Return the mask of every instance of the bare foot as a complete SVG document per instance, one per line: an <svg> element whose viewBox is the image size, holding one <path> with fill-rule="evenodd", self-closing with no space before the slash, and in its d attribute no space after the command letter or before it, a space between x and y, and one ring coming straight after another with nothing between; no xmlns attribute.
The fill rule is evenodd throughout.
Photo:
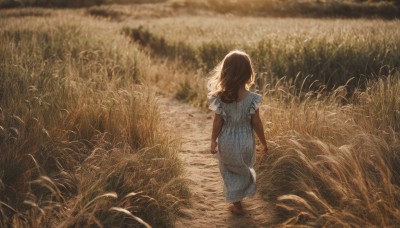
<svg viewBox="0 0 400 228"><path fill-rule="evenodd" d="M242 215L244 214L243 207L242 209L241 205L237 205L233 204L228 207L228 208L233 214L238 215Z"/></svg>

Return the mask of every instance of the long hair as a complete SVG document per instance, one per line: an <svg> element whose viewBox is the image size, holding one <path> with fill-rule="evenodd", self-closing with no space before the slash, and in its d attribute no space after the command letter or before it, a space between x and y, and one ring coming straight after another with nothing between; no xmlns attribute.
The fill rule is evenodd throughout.
<svg viewBox="0 0 400 228"><path fill-rule="evenodd" d="M220 96L222 101L226 103L234 102L238 100L238 92L241 87L245 85L247 89L254 83L254 73L250 57L244 51L235 50L228 53L220 63L215 67L211 73L208 83L209 96Z"/></svg>

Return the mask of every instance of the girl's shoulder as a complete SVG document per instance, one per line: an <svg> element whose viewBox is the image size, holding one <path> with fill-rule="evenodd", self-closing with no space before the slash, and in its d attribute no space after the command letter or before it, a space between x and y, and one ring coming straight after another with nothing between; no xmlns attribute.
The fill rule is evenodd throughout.
<svg viewBox="0 0 400 228"><path fill-rule="evenodd" d="M250 114L254 114L259 107L261 103L262 99L262 95L254 92L250 92L252 96L250 103Z"/></svg>
<svg viewBox="0 0 400 228"><path fill-rule="evenodd" d="M240 102L247 100L249 100L252 102L254 102L259 103L262 99L262 95L256 92L249 91L249 94L243 99ZM212 95L208 96L208 102L209 104L213 104L213 103L219 106L220 105L225 102L222 101L222 100L220 95ZM236 103L238 103L237 101Z"/></svg>
<svg viewBox="0 0 400 228"><path fill-rule="evenodd" d="M221 99L219 95L213 95L208 97L209 105L209 109L217 114L225 115L223 114L225 114L222 108Z"/></svg>
<svg viewBox="0 0 400 228"><path fill-rule="evenodd" d="M218 102L218 103L221 102L221 98L220 95L209 95L207 98L209 103Z"/></svg>
<svg viewBox="0 0 400 228"><path fill-rule="evenodd" d="M261 100L262 99L262 95L256 92L253 92L251 90L249 95L254 99L260 99Z"/></svg>

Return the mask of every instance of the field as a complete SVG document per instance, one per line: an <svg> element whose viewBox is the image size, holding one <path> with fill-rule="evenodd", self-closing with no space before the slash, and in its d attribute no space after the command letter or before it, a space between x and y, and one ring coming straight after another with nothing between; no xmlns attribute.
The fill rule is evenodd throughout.
<svg viewBox="0 0 400 228"><path fill-rule="evenodd" d="M264 95L261 113L270 149L268 154L257 154L258 190L266 203L274 206L274 225L289 226L394 227L400 223L400 72L400 21L350 15L346 18L277 17L272 17L238 10L235 4L224 10L218 1L162 1L153 4L107 5L70 9L32 8L0 9L0 225L6 227L74 226L135 227L139 226L173 227L184 206L194 198L190 189L184 163L180 157L181 145L171 127L162 121L164 113L160 111L158 97L172 97L197 108L199 114L207 111L207 75L229 50L242 49L249 53L254 62L257 80L253 89ZM395 1L384 1L371 7L395 7ZM295 14L307 15L309 5ZM347 7L360 7L350 0Z"/></svg>
<svg viewBox="0 0 400 228"><path fill-rule="evenodd" d="M1 111L1 161L0 210L1 226L31 227L54 226L137 226L147 220L152 225L162 224L166 226L173 224L179 202L187 198L189 193L181 174L182 167L177 155L178 144L169 137L160 133L167 131L160 122L158 107L153 104L155 98L154 93L139 83L147 66L143 59L143 53L125 39L107 31L107 26L101 27L99 23L81 16L79 12L67 12L37 9L8 12L1 22ZM80 19L86 20L84 26L80 25Z"/></svg>

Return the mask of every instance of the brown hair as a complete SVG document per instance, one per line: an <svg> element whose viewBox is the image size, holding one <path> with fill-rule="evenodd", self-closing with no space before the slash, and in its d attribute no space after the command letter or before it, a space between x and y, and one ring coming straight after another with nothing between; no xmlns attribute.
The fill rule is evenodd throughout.
<svg viewBox="0 0 400 228"><path fill-rule="evenodd" d="M235 50L228 53L224 58L214 69L211 74L211 77L208 84L209 90L210 91L209 96L213 96L220 95L223 102L229 103L234 102L238 100L238 92L240 88L245 84L248 88L254 81L254 73L250 57L244 51Z"/></svg>

